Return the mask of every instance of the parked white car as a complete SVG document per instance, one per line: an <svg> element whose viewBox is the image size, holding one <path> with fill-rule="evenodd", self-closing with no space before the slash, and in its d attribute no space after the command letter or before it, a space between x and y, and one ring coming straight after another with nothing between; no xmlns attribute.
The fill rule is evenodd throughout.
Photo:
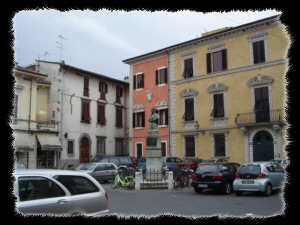
<svg viewBox="0 0 300 225"><path fill-rule="evenodd" d="M76 171L60 170L47 170L38 169L34 170L17 170L14 174L15 179L14 186L14 193L17 197L16 206L17 210L21 213L40 214L81 214L91 216L100 215L109 212L108 207L108 198L107 194L99 182L89 175L87 174Z"/></svg>
<svg viewBox="0 0 300 225"><path fill-rule="evenodd" d="M270 196L274 190L281 190L282 186L285 179L285 171L281 165L277 163L269 162L254 162L252 163L248 163L241 166L238 170L236 174L236 178L233 183L233 189L238 196L243 192L250 192L254 191L263 193L266 196Z"/></svg>

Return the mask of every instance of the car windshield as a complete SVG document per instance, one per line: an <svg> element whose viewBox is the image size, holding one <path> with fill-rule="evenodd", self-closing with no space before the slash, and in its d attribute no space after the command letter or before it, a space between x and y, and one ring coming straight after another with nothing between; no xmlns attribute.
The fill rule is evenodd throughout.
<svg viewBox="0 0 300 225"><path fill-rule="evenodd" d="M92 160L92 162L98 162L102 161L104 157L102 156L95 156Z"/></svg>
<svg viewBox="0 0 300 225"><path fill-rule="evenodd" d="M258 175L261 171L261 167L258 165L244 165L239 169L238 173L241 174L249 174Z"/></svg>
<svg viewBox="0 0 300 225"><path fill-rule="evenodd" d="M217 165L202 165L204 166L199 166L199 167L196 171L196 173L208 173L212 172L213 173L217 172L219 166Z"/></svg>
<svg viewBox="0 0 300 225"><path fill-rule="evenodd" d="M80 170L93 170L95 168L96 164L92 163L87 163L89 164L85 164L82 168L81 166Z"/></svg>
<svg viewBox="0 0 300 225"><path fill-rule="evenodd" d="M120 163L128 163L129 161L129 157L120 157Z"/></svg>

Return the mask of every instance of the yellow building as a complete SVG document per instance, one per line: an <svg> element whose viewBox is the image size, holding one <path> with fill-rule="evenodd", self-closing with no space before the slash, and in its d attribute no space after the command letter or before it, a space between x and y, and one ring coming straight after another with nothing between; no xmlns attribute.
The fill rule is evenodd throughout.
<svg viewBox="0 0 300 225"><path fill-rule="evenodd" d="M204 34L199 38L165 48L169 56L169 74L170 130L170 154L183 158L199 158L203 159L216 158L223 158L240 163L269 160L275 158L286 158L284 147L284 134L285 130L284 111L286 101L285 76L288 68L287 61L287 53L290 42L284 26L280 22L278 15L233 28L226 28Z"/></svg>
<svg viewBox="0 0 300 225"><path fill-rule="evenodd" d="M14 109L12 115L12 127L14 131L14 141L15 157L17 161L25 164L27 168L56 168L59 155L58 152L63 149L57 136L58 132L57 125L53 119L52 121L52 116L48 109L49 101L49 92L50 84L45 81L48 76L44 74L36 72L31 68L27 68L16 66L14 71L15 85Z"/></svg>

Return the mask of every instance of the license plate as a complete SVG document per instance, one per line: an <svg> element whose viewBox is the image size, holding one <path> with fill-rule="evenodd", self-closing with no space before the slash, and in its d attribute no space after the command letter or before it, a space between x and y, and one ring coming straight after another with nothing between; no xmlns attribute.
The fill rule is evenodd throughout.
<svg viewBox="0 0 300 225"><path fill-rule="evenodd" d="M206 184L198 184L198 187L201 188L207 188L209 186Z"/></svg>
<svg viewBox="0 0 300 225"><path fill-rule="evenodd" d="M244 180L243 179L242 184L254 184L254 181L252 180Z"/></svg>

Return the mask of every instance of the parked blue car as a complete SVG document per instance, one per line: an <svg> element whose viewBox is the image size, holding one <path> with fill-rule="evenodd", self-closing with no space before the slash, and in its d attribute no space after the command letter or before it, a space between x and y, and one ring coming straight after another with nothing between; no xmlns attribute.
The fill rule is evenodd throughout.
<svg viewBox="0 0 300 225"><path fill-rule="evenodd" d="M170 157L164 156L166 157L162 157L162 171L165 172L167 170L175 170L173 169L177 168L177 164L182 163L183 161L183 160L177 157L169 156Z"/></svg>

